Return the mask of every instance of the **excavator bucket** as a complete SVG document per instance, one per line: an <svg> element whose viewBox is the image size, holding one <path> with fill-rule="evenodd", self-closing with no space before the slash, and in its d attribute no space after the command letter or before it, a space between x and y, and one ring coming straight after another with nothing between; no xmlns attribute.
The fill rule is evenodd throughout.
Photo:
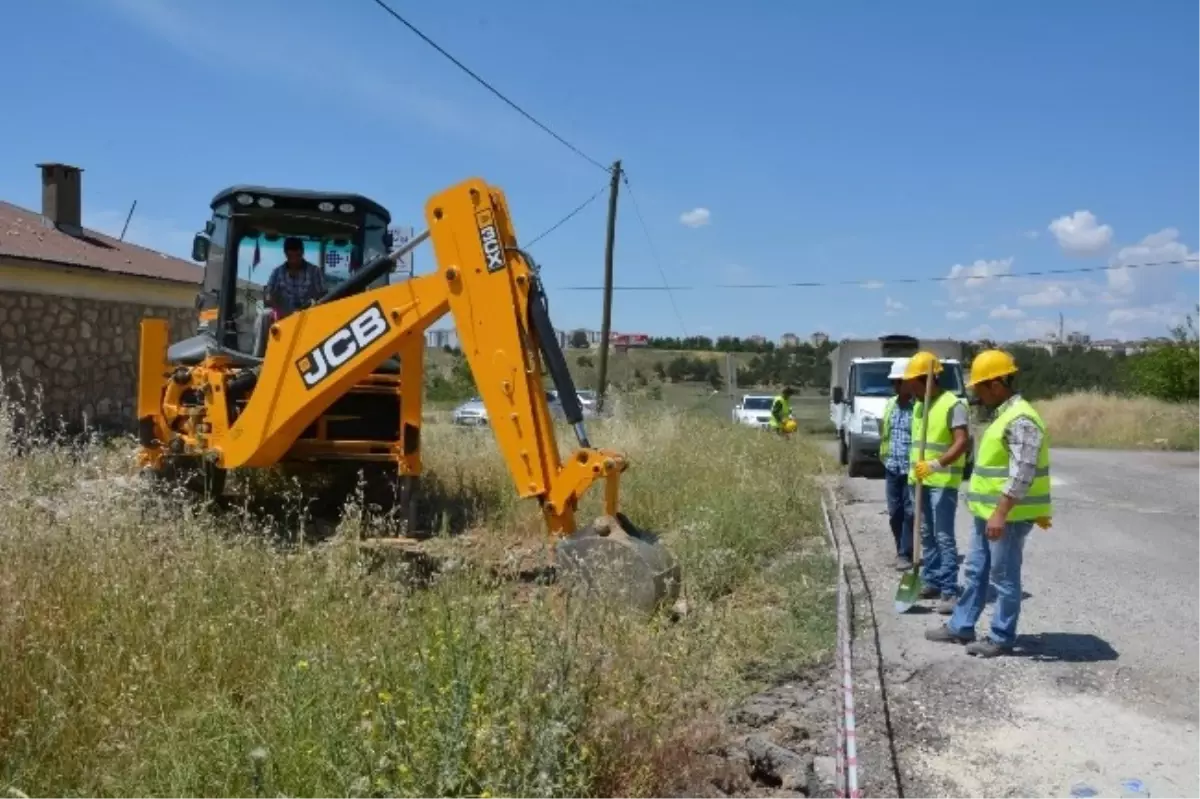
<svg viewBox="0 0 1200 799"><path fill-rule="evenodd" d="M677 601L680 593L681 571L679 564L655 534L636 527L621 513L604 517L560 539L555 547L559 569L567 578L601 595L619 599L638 610L651 614Z"/></svg>

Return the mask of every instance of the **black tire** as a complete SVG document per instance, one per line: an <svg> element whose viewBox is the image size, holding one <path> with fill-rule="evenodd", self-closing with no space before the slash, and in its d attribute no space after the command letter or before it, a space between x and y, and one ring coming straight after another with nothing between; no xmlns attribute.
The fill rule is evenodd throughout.
<svg viewBox="0 0 1200 799"><path fill-rule="evenodd" d="M850 437L846 463L848 477L855 478L863 476L863 462L860 458L856 457L856 449L854 445L853 437Z"/></svg>
<svg viewBox="0 0 1200 799"><path fill-rule="evenodd" d="M848 465L849 459L849 449L847 443L845 434L839 434L839 463L844 466Z"/></svg>

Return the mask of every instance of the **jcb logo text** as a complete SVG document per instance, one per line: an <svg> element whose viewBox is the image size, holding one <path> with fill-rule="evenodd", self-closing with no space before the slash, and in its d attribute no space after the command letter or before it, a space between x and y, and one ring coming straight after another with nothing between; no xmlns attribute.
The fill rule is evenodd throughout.
<svg viewBox="0 0 1200 799"><path fill-rule="evenodd" d="M487 262L486 270L490 273L504 269L506 265L504 250L494 220L494 216L491 210L485 209L477 212L476 218L482 246Z"/></svg>
<svg viewBox="0 0 1200 799"><path fill-rule="evenodd" d="M295 363L307 388L315 387L388 331L389 325L380 305L377 301L333 333Z"/></svg>

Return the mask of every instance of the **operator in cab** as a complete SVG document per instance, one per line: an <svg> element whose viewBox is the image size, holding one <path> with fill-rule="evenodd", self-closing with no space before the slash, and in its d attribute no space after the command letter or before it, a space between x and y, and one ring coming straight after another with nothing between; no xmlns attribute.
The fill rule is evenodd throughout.
<svg viewBox="0 0 1200 799"><path fill-rule="evenodd" d="M304 242L299 237L286 237L283 247L286 260L272 271L265 288L264 303L277 313L277 318L283 318L298 310L302 310L325 294L326 289L322 270L304 257Z"/></svg>

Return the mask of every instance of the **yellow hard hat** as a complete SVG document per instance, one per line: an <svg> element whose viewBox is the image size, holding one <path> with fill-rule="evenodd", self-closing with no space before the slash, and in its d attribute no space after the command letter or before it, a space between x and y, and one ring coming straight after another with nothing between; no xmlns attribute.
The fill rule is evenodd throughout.
<svg viewBox="0 0 1200 799"><path fill-rule="evenodd" d="M790 418L785 420L783 424L783 430L788 433L792 433L796 431L798 425L795 419Z"/></svg>
<svg viewBox="0 0 1200 799"><path fill-rule="evenodd" d="M980 383L996 379L1019 372L1014 358L1007 352L996 349L990 349L979 352L972 362L970 369L970 378L968 382L968 387L972 387Z"/></svg>
<svg viewBox="0 0 1200 799"><path fill-rule="evenodd" d="M942 362L932 353L927 351L920 351L910 358L904 372L904 379L912 379L926 376L932 370L934 375L940 374L943 370Z"/></svg>

